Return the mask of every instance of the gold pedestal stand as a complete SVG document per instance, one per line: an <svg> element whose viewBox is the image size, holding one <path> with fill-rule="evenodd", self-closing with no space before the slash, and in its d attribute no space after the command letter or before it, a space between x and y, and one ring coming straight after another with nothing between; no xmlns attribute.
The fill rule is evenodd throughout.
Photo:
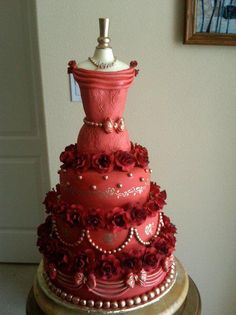
<svg viewBox="0 0 236 315"><path fill-rule="evenodd" d="M200 315L201 311L201 302L198 290L191 278L189 278L180 262L176 258L176 267L177 275L175 283L168 293L167 293L158 301L154 302L150 305L140 307L132 310L111 310L107 311L97 310L83 310L76 306L63 302L55 295L53 293L47 292L46 284L42 279L42 270L39 269L34 284L33 288L30 292L28 297L26 309L26 315L95 315L108 314L137 315Z"/></svg>

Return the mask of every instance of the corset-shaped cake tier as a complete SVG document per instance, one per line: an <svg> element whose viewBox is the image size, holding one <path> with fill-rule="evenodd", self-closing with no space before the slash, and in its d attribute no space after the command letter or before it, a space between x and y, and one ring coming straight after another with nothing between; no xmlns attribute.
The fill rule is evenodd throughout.
<svg viewBox="0 0 236 315"><path fill-rule="evenodd" d="M137 72L134 67L116 72L102 72L83 69L78 69L75 62L70 62L68 72L72 73L80 88L83 105L86 116L84 123L79 133L78 140L78 147L79 153L97 153L102 152L111 153L119 150L128 151L130 150L130 141L127 129L125 127L123 117L128 89L132 83Z"/></svg>

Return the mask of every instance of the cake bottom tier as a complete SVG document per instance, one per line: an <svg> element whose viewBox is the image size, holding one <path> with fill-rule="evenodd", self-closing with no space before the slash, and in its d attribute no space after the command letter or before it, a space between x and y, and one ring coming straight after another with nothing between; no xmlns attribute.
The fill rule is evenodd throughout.
<svg viewBox="0 0 236 315"><path fill-rule="evenodd" d="M103 304L103 300L96 304L91 301L82 300L76 305L71 303L73 298L72 296L67 297L68 301L66 299L62 299L63 295L62 293L59 297L56 293L56 288L51 285L49 281L46 281L42 263L39 266L34 285L34 293L37 303L46 315L66 315L111 314L117 314L121 313L131 315L135 310L135 314L147 314L152 315L156 314L165 315L171 315L177 311L185 300L188 290L188 277L183 267L179 261L175 258L175 263L171 269L171 273L159 286L140 296L137 296L131 299L114 302Z"/></svg>

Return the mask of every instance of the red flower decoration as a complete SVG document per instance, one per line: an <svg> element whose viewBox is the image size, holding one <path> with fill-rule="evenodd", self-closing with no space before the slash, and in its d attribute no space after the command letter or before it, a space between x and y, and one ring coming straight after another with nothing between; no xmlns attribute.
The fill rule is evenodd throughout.
<svg viewBox="0 0 236 315"><path fill-rule="evenodd" d="M163 257L169 257L173 252L175 248L174 245L175 241L175 237L174 239L169 238L169 241L167 241L167 239L161 236L158 236L153 244L153 245L156 249L158 254L159 255Z"/></svg>
<svg viewBox="0 0 236 315"><path fill-rule="evenodd" d="M88 228L90 228L94 230L96 230L100 228L104 228L105 225L103 213L101 212L104 212L100 209L99 208L95 209L90 209L87 216L86 220L86 224Z"/></svg>
<svg viewBox="0 0 236 315"><path fill-rule="evenodd" d="M77 66L77 65L75 60L72 60L68 62L68 74L73 73L74 70L79 68Z"/></svg>
<svg viewBox="0 0 236 315"><path fill-rule="evenodd" d="M58 209L59 203L58 199L60 195L60 187L59 183L56 187L56 190L53 189L47 193L45 198L43 202L46 208L46 212L49 213L53 213Z"/></svg>
<svg viewBox="0 0 236 315"><path fill-rule="evenodd" d="M156 199L158 196L160 192L160 185L159 187L156 183L152 182L150 184L150 199Z"/></svg>
<svg viewBox="0 0 236 315"><path fill-rule="evenodd" d="M152 217L156 216L157 212L161 209L160 208L158 204L155 200L149 200L145 203L144 207L147 213L147 215Z"/></svg>
<svg viewBox="0 0 236 315"><path fill-rule="evenodd" d="M45 256L47 258L49 258L57 251L59 247L59 243L57 239L52 239L44 237L45 238L38 238L37 243L38 248L39 246L39 252Z"/></svg>
<svg viewBox="0 0 236 315"><path fill-rule="evenodd" d="M151 182L150 189L150 199L155 201L159 207L161 211L161 208L162 210L165 204L166 206L166 201L167 195L165 190L161 191L160 190L160 186L159 186L155 183Z"/></svg>
<svg viewBox="0 0 236 315"><path fill-rule="evenodd" d="M131 219L138 225L140 225L146 220L147 216L147 212L145 208L138 203L137 203L133 205L130 205L128 210L130 213Z"/></svg>
<svg viewBox="0 0 236 315"><path fill-rule="evenodd" d="M51 215L49 216L48 216L45 222L38 227L37 231L38 237L37 241L37 245L39 248L40 253L41 253L47 257L48 257L56 251L58 247L58 240L57 240L52 228L52 219Z"/></svg>
<svg viewBox="0 0 236 315"><path fill-rule="evenodd" d="M139 64L138 63L136 60L134 60L130 62L130 67L134 68L135 67Z"/></svg>
<svg viewBox="0 0 236 315"><path fill-rule="evenodd" d="M168 234L174 234L178 231L177 230L174 224L172 224L169 218L168 216L167 218L167 216L163 214L163 220L164 226L162 228L162 233L167 235Z"/></svg>
<svg viewBox="0 0 236 315"><path fill-rule="evenodd" d="M163 192L162 190L156 199L156 201L158 205L160 208L161 209L163 209L164 205L166 205L166 201L165 201L167 197L166 191L164 190Z"/></svg>
<svg viewBox="0 0 236 315"><path fill-rule="evenodd" d="M172 253L175 249L176 242L176 238L174 234L171 233L165 234L162 232L160 233L160 237L163 237L166 241L169 247L170 246L172 250Z"/></svg>
<svg viewBox="0 0 236 315"><path fill-rule="evenodd" d="M138 250L134 249L128 252L123 252L120 257L121 266L125 273L133 272L137 273L138 272L142 269L142 260L143 250Z"/></svg>
<svg viewBox="0 0 236 315"><path fill-rule="evenodd" d="M129 153L125 151L120 151L122 150L115 152L115 163L117 167L123 171L130 171L134 168L136 161L136 160L133 154Z"/></svg>
<svg viewBox="0 0 236 315"><path fill-rule="evenodd" d="M63 201L60 200L59 205L56 212L58 214L65 213L67 210L69 206L68 204Z"/></svg>
<svg viewBox="0 0 236 315"><path fill-rule="evenodd" d="M89 155L85 154L77 154L76 163L76 168L80 170L80 171L84 171L88 169L90 166L90 159Z"/></svg>
<svg viewBox="0 0 236 315"><path fill-rule="evenodd" d="M77 155L77 146L76 144L72 144L68 146L67 146L64 151L60 154L60 161L65 164L64 165L65 168L70 167L71 167L75 164Z"/></svg>
<svg viewBox="0 0 236 315"><path fill-rule="evenodd" d="M114 209L108 212L107 217L107 225L108 229L115 230L117 230L126 229L130 227L130 218L129 213L122 208L118 207L115 207Z"/></svg>
<svg viewBox="0 0 236 315"><path fill-rule="evenodd" d="M84 210L82 206L80 205L76 205L72 204L69 209L66 210L66 215L65 213L66 218L66 222L68 222L72 227L75 226L83 226L83 214Z"/></svg>
<svg viewBox="0 0 236 315"><path fill-rule="evenodd" d="M64 249L60 248L55 252L48 258L49 262L54 264L55 265L57 269L59 269L63 271L67 271L69 270L71 266L71 262L68 254Z"/></svg>
<svg viewBox="0 0 236 315"><path fill-rule="evenodd" d="M113 170L114 162L114 155L112 154L100 153L102 154L95 154L93 155L91 160L92 166L94 169L100 173L105 173L110 172Z"/></svg>
<svg viewBox="0 0 236 315"><path fill-rule="evenodd" d="M46 223L44 223L40 225L39 226L37 230L38 237L42 238L46 237L45 238L49 237L52 231L52 216L50 216L52 215L48 216L45 222Z"/></svg>
<svg viewBox="0 0 236 315"><path fill-rule="evenodd" d="M164 228L168 229L168 232L171 233L176 233L177 229L176 229L175 225L172 224L169 217L163 214L162 219L163 217Z"/></svg>
<svg viewBox="0 0 236 315"><path fill-rule="evenodd" d="M76 256L73 267L75 272L85 272L87 273L93 271L95 267L95 257L94 252L90 249L88 249L80 253L79 251L76 255Z"/></svg>
<svg viewBox="0 0 236 315"><path fill-rule="evenodd" d="M131 152L133 153L136 159L137 163L137 165L144 168L148 166L149 162L148 152L146 148L140 145L136 144L134 145L133 146Z"/></svg>
<svg viewBox="0 0 236 315"><path fill-rule="evenodd" d="M135 61L131 61L130 63L130 67L132 68L135 68L138 64L138 62L134 60ZM139 72L139 70L137 69L135 69L135 76L137 76Z"/></svg>
<svg viewBox="0 0 236 315"><path fill-rule="evenodd" d="M97 267L97 272L100 277L105 280L107 280L117 275L121 272L120 263L118 259L113 255L108 255L110 256L104 255L102 255Z"/></svg>
<svg viewBox="0 0 236 315"><path fill-rule="evenodd" d="M160 260L157 254L157 250L153 247L149 247L151 248L147 248L143 257L143 266L146 271L150 271L151 270L156 269L160 261Z"/></svg>

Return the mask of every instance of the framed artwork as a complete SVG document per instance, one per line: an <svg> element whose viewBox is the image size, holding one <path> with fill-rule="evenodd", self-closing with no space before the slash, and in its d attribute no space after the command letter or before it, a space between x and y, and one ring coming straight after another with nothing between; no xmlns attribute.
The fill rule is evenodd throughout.
<svg viewBox="0 0 236 315"><path fill-rule="evenodd" d="M229 45L236 45L236 0L186 0L185 25L184 44L196 44Z"/></svg>

